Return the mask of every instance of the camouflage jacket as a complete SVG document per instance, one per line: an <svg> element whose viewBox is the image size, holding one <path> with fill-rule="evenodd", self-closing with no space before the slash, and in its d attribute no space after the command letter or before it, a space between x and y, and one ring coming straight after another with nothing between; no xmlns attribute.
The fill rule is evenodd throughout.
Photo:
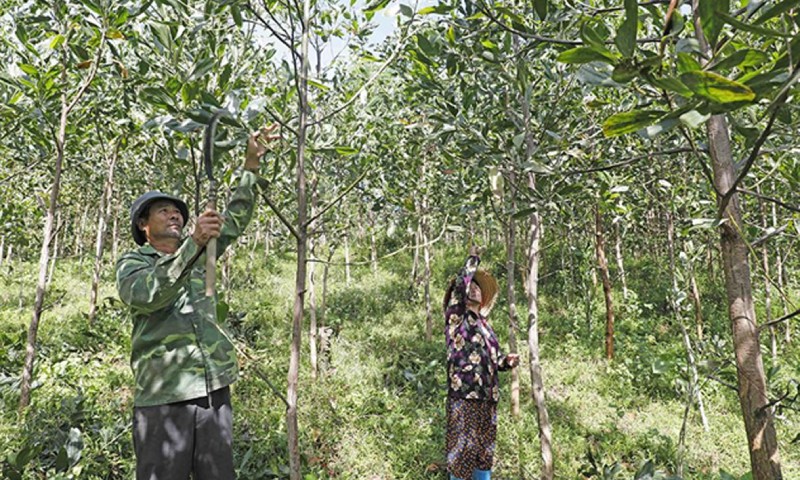
<svg viewBox="0 0 800 480"><path fill-rule="evenodd" d="M187 236L174 254L163 254L148 244L125 254L118 260L116 273L118 293L122 301L130 306L133 322L131 363L135 380L134 405L140 407L167 404L207 396L210 392L229 385L238 378L238 368L235 350L228 334L218 322L216 311L216 298L206 298L204 288L205 268L205 253L191 238ZM245 170L224 214L225 220L217 245L217 257L242 233L252 216L257 182L257 176Z"/></svg>

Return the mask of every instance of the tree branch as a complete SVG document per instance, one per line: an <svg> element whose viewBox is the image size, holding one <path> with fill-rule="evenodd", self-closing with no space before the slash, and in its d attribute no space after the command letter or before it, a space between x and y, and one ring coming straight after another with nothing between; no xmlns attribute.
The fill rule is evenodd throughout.
<svg viewBox="0 0 800 480"><path fill-rule="evenodd" d="M285 39L289 37L288 33L281 25L274 17L269 9L265 5L265 9L267 13L273 21L282 31L281 33L277 32L253 7L248 1L245 6L278 41L286 47L293 56L297 54L290 43Z"/></svg>
<svg viewBox="0 0 800 480"><path fill-rule="evenodd" d="M793 312L777 319L763 324L758 327L759 332L766 328L783 322L793 318L800 314L800 309L798 309Z"/></svg>
<svg viewBox="0 0 800 480"><path fill-rule="evenodd" d="M794 68L790 78L780 91L776 99L767 109L772 110L767 125L755 143L740 173L728 191L724 195L720 202L720 206L718 210L718 216L721 217L727 206L731 198L736 192L738 186L748 173L759 153L761 147L765 142L771 131L779 111L784 104L788 97L790 87L800 78L800 62Z"/></svg>
<svg viewBox="0 0 800 480"><path fill-rule="evenodd" d="M647 154L631 158L617 163L605 166L592 168L584 170L575 170L564 172L564 175L574 175L586 173L590 173L602 171L606 171L625 166L656 156L669 155L679 153L693 152L693 149L688 147L682 147L663 151L649 153Z"/></svg>
<svg viewBox="0 0 800 480"><path fill-rule="evenodd" d="M371 170L367 169L353 182L347 187L333 200L327 205L320 210L317 214L312 217L306 222L305 226L309 226L318 218L325 214L328 210L334 206L357 185L367 174Z"/></svg>
<svg viewBox="0 0 800 480"><path fill-rule="evenodd" d="M275 204L271 200L267 194L266 190L263 186L268 184L267 180L262 177L258 176L259 181L257 182L262 186L262 197L267 204L272 210L283 224L290 232L295 238L299 240L299 235L297 231L281 212Z"/></svg>
<svg viewBox="0 0 800 480"><path fill-rule="evenodd" d="M764 235L755 240L751 244L751 248L756 249L771 238L784 232L788 227L788 223L776 229L769 231Z"/></svg>
<svg viewBox="0 0 800 480"><path fill-rule="evenodd" d="M766 196L762 194L748 190L749 189L738 188L737 191L738 192L757 197L758 198L774 203L791 211L800 212L800 207L792 206L774 198Z"/></svg>
<svg viewBox="0 0 800 480"><path fill-rule="evenodd" d="M318 119L308 124L311 126L321 124L342 111L348 107L358 99L361 92L368 88L397 57L402 49L403 45L410 35L408 34L413 21L413 17L408 23L405 30L398 41L396 49L376 72L358 89L353 93L350 99L332 111Z"/></svg>
<svg viewBox="0 0 800 480"><path fill-rule="evenodd" d="M375 259L378 261L391 257L398 254L403 251L410 249L417 249L437 243L444 235L449 217L449 214L445 219L443 228L439 235L434 239L424 244L408 247L410 246L405 246L395 251ZM364 265L371 264L372 260L355 262L332 262L316 259L308 259L307 262L322 263L322 264L342 266L349 265Z"/></svg>
<svg viewBox="0 0 800 480"><path fill-rule="evenodd" d="M105 44L106 40L106 30L103 30L101 37L100 43L97 48L97 53L89 73L85 79L84 82L76 93L72 100L68 105L65 111L64 115L68 115L77 104L86 91L96 75Z"/></svg>

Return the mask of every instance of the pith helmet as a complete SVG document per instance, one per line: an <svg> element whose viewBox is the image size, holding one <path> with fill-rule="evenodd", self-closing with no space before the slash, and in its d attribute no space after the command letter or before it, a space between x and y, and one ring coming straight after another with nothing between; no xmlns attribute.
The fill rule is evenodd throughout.
<svg viewBox="0 0 800 480"><path fill-rule="evenodd" d="M145 212L151 203L157 200L167 200L173 202L181 212L185 224L188 219L189 213L188 208L185 202L179 198L159 191L149 191L139 197L132 203L130 216L131 220L131 231L135 242L139 245L143 245L146 241L145 235L137 226L138 221L143 212Z"/></svg>

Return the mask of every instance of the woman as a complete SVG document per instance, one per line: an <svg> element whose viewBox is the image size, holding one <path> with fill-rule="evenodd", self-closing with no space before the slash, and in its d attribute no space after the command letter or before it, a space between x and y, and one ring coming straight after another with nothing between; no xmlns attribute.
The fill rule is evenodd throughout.
<svg viewBox="0 0 800 480"><path fill-rule="evenodd" d="M480 262L478 248L472 247L464 267L450 285L445 296L445 335L447 350L448 387L447 408L447 462L451 480L490 480L497 425L496 411L499 397L498 372L517 367L519 360L518 354L502 355L498 340L486 318L495 302L498 289L497 281L487 272L477 268Z"/></svg>

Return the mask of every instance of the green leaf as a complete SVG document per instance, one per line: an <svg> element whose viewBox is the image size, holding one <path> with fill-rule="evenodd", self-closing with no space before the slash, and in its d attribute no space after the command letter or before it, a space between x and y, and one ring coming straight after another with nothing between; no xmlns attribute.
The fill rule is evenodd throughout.
<svg viewBox="0 0 800 480"><path fill-rule="evenodd" d="M591 47L577 47L572 49L561 52L556 59L558 62L570 64L583 64L595 61L598 61L614 65L614 56L609 52L603 52Z"/></svg>
<svg viewBox="0 0 800 480"><path fill-rule="evenodd" d="M711 67L715 71L727 70L738 67L748 67L757 66L764 63L770 59L769 55L761 51L753 49L743 49L741 50L736 50L734 53L723 59Z"/></svg>
<svg viewBox="0 0 800 480"><path fill-rule="evenodd" d="M337 146L336 145L335 150L338 154L345 156L347 156L359 153L360 150L353 147L347 146Z"/></svg>
<svg viewBox="0 0 800 480"><path fill-rule="evenodd" d="M592 47L601 49L605 49L604 45L605 41L597 31L587 22L583 24L581 28L580 35L585 44Z"/></svg>
<svg viewBox="0 0 800 480"><path fill-rule="evenodd" d="M317 80L310 78L307 81L309 85L311 85L323 91L327 91L331 88Z"/></svg>
<svg viewBox="0 0 800 480"><path fill-rule="evenodd" d="M618 113L613 115L604 121L602 126L605 137L612 137L634 132L647 126L652 124L656 121L664 116L666 112L653 110L633 110L633 111Z"/></svg>
<svg viewBox="0 0 800 480"><path fill-rule="evenodd" d="M451 25L446 32L446 37L448 41L451 45L454 45L456 41L455 30Z"/></svg>
<svg viewBox="0 0 800 480"><path fill-rule="evenodd" d="M213 69L215 62L214 58L203 58L198 61L194 66L192 73L190 75L190 80L196 80L201 78Z"/></svg>
<svg viewBox="0 0 800 480"><path fill-rule="evenodd" d="M662 374L669 370L669 364L663 360L659 359L652 363L652 372L655 374ZM636 477L639 478L641 477Z"/></svg>
<svg viewBox="0 0 800 480"><path fill-rule="evenodd" d="M615 82L622 83L627 83L636 78L639 73L639 69L634 65L629 62L623 61L616 66L612 74L612 78Z"/></svg>
<svg viewBox="0 0 800 480"><path fill-rule="evenodd" d="M437 13L437 9L434 7L426 7L421 9L417 12L421 15L427 15L435 13Z"/></svg>
<svg viewBox="0 0 800 480"><path fill-rule="evenodd" d="M376 0L365 8L364 11L366 13L370 13L374 14L377 11L382 9L386 7L391 0Z"/></svg>
<svg viewBox="0 0 800 480"><path fill-rule="evenodd" d="M221 324L227 324L227 317L229 310L229 305L225 302L221 300L217 302L216 309L217 321Z"/></svg>
<svg viewBox="0 0 800 480"><path fill-rule="evenodd" d="M764 23L768 20L783 14L787 12L799 4L800 4L800 0L784 0L784 1L773 6L763 13L760 17L753 22L757 25Z"/></svg>
<svg viewBox="0 0 800 480"><path fill-rule="evenodd" d="M694 93L712 102L717 103L747 102L755 99L755 94L752 89L744 84L731 80L712 72L694 71L685 73L680 76L681 81Z"/></svg>
<svg viewBox="0 0 800 480"><path fill-rule="evenodd" d="M725 22L718 14L719 12L728 13L730 10L729 0L699 0L699 11L701 22L703 32L708 42L712 47L716 44L718 36L722 29Z"/></svg>
<svg viewBox="0 0 800 480"><path fill-rule="evenodd" d="M514 219L520 219L525 218L536 212L539 208L535 206L527 208L526 208L516 212L512 215L513 220Z"/></svg>
<svg viewBox="0 0 800 480"><path fill-rule="evenodd" d="M677 68L679 73L684 73L694 71L701 70L701 66L695 59L693 56L687 53L678 53Z"/></svg>
<svg viewBox="0 0 800 480"><path fill-rule="evenodd" d="M740 30L755 33L774 38L779 37L791 37L791 35L744 22L739 20L725 12L717 12L718 16L727 23Z"/></svg>
<svg viewBox="0 0 800 480"><path fill-rule="evenodd" d="M548 11L548 0L534 0L534 9L539 17L540 20L546 20L547 15Z"/></svg>
<svg viewBox="0 0 800 480"><path fill-rule="evenodd" d="M243 23L243 20L239 6L235 3L230 4L230 10L234 23L238 27L242 27Z"/></svg>
<svg viewBox="0 0 800 480"><path fill-rule="evenodd" d="M664 78L650 78L649 83L658 88L677 93L682 96L687 98L693 96L692 91L678 79L673 77L666 77Z"/></svg>
<svg viewBox="0 0 800 480"><path fill-rule="evenodd" d="M18 64L19 68L25 73L31 76L38 76L39 72L37 68L34 66L29 64L21 63L22 64Z"/></svg>
<svg viewBox="0 0 800 480"><path fill-rule="evenodd" d="M636 47L636 38L638 27L638 7L637 0L624 0L626 16L624 21L617 31L614 41L617 47L624 57L628 58L632 57Z"/></svg>
<svg viewBox="0 0 800 480"><path fill-rule="evenodd" d="M399 8L400 13L404 16L408 18L412 17L414 13L412 9L407 5L403 4L401 4Z"/></svg>
<svg viewBox="0 0 800 480"><path fill-rule="evenodd" d="M49 45L50 49L56 49L61 46L65 42L65 38L63 35L59 34L55 36L54 36L51 41Z"/></svg>

